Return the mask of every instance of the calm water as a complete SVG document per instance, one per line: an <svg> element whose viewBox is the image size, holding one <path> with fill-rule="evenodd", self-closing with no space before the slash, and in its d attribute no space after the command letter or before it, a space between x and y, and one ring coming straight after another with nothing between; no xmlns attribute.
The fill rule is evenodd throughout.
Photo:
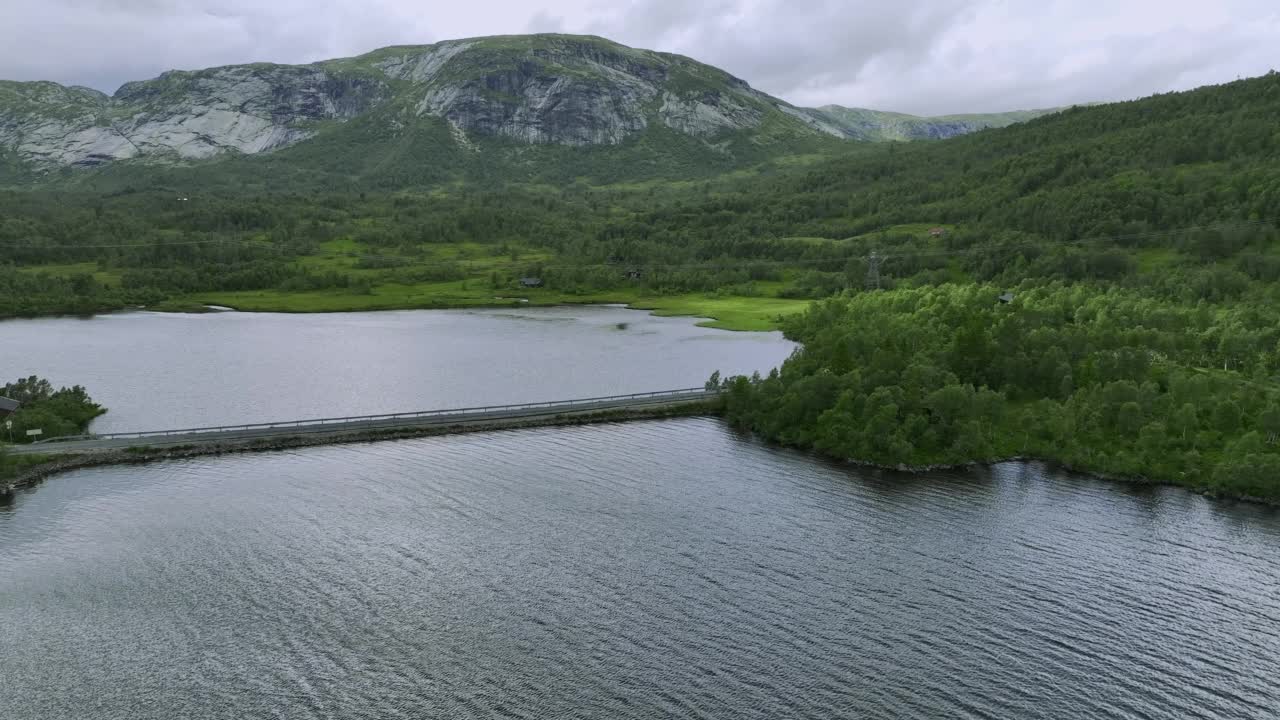
<svg viewBox="0 0 1280 720"><path fill-rule="evenodd" d="M591 718L1274 718L1280 705L1280 518L1274 510L1215 503L1177 490L1141 490L1008 464L989 471L915 478L870 474L744 440L715 420L693 419L435 438L83 471L52 479L0 510L0 717L5 718Z"/></svg>
<svg viewBox="0 0 1280 720"><path fill-rule="evenodd" d="M204 314L125 313L84 319L64 318L0 321L0 382L36 373L60 385L82 384L109 410L92 428L100 432L165 429L565 399L701 386L713 371L745 375L779 366L795 347L778 333L735 333L699 328L691 318L661 318L622 308L597 306L514 310L420 311L299 315L235 313Z"/></svg>

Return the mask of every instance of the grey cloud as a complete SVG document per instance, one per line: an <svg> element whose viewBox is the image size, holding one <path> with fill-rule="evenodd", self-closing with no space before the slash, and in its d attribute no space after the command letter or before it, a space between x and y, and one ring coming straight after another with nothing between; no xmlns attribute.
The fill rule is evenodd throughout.
<svg viewBox="0 0 1280 720"><path fill-rule="evenodd" d="M638 0L610 19L596 21L595 28L633 42L678 51L726 68L761 89L802 105L835 103L930 114L1005 110L1129 98L1266 72L1275 36L1280 32L1280 17L1269 0L1229 0L1215 4L1157 0L1118 1L1107 8L1062 0L1022 3L1005 0L898 0L894 3L821 1L801 3L776 0L737 0L719 3L716 13L691 16L679 0ZM1064 58L1083 56L1077 67L1063 67ZM637 24L636 17L672 20Z"/></svg>
<svg viewBox="0 0 1280 720"><path fill-rule="evenodd" d="M709 0L699 3L684 2L680 0L631 0L627 3L616 5L611 17L594 21L588 29L596 34L611 36L621 33L640 38L648 38L655 44L679 35L689 29L702 29L708 24L717 24L723 22L725 16L736 8L737 3L732 0Z"/></svg>
<svg viewBox="0 0 1280 720"><path fill-rule="evenodd" d="M538 10L529 21L526 27L527 32L532 33L560 33L565 31L565 22L563 17L551 14L544 10Z"/></svg>
<svg viewBox="0 0 1280 720"><path fill-rule="evenodd" d="M150 77L163 71L259 61L302 62L363 52L388 43L423 42L432 35L418 16L394 0L368 0L358 3L341 0L274 0L269 4L248 0L223 0L216 2L145 0L48 0L42 3L26 3L7 13L6 22L0 26L0 78L24 80L48 79L64 83L88 85L109 92L125 81Z"/></svg>

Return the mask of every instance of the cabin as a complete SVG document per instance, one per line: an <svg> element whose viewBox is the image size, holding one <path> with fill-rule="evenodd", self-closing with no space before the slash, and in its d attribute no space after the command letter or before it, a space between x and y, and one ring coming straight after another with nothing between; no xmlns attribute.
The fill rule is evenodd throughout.
<svg viewBox="0 0 1280 720"><path fill-rule="evenodd" d="M997 297L999 304L1008 304L1012 302L1015 298L1014 293L1010 292L1006 292Z"/></svg>
<svg viewBox="0 0 1280 720"><path fill-rule="evenodd" d="M0 418L4 418L9 416L16 412L22 404L17 401L4 397L0 397Z"/></svg>
<svg viewBox="0 0 1280 720"><path fill-rule="evenodd" d="M940 237L946 235L946 229L941 227L934 227L929 230L930 237Z"/></svg>
<svg viewBox="0 0 1280 720"><path fill-rule="evenodd" d="M539 288L543 286L543 281L541 278L533 277L520 278L520 285L525 288Z"/></svg>

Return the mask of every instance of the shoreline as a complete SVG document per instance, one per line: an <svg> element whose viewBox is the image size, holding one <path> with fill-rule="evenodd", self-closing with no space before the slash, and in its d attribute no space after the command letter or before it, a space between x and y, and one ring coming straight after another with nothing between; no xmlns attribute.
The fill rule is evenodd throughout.
<svg viewBox="0 0 1280 720"><path fill-rule="evenodd" d="M752 298L743 296L711 297L692 297L688 294L625 299L611 299L606 295L579 300L564 296L545 302L532 298L504 298L500 301L387 304L370 307L347 305L307 308L267 305L258 306L220 299L216 302L178 301L165 301L153 306L134 306L95 310L90 312L55 312L0 316L0 321L54 318L74 318L81 319L133 312L151 312L171 314L262 313L301 315L322 314L449 310L517 309L595 306L617 307L648 313L657 317L684 317L696 319L696 326L733 332L780 332L779 318L787 313L772 315L762 310L745 310L727 311L714 309L715 305L751 303L755 299L785 305L796 305L795 312L801 311L811 300L792 301L769 297Z"/></svg>
<svg viewBox="0 0 1280 720"><path fill-rule="evenodd" d="M570 427L609 422L621 422L689 417L715 418L725 422L714 402L699 405L604 411L598 413L504 420L487 420L451 425L357 431L327 435L299 435L200 445L148 448L129 448L72 455L52 456L51 460L33 466L6 481L0 481L0 501L12 498L19 490L33 488L52 476L81 469L119 465L137 465L199 457L269 452L299 448L331 446L390 441L459 434L497 432L544 427ZM770 446L805 452L824 461L873 470L919 476L934 472L971 470L980 467L987 468L1006 463L1041 463L1055 469L1105 482L1134 486L1177 488L1216 501L1242 502L1280 509L1280 499L1218 492L1213 489L1148 478L1114 475L1074 466L1055 459L1021 455L973 461L924 465L889 465L832 456L810 449L792 447L772 442L748 431L749 435Z"/></svg>
<svg viewBox="0 0 1280 720"><path fill-rule="evenodd" d="M982 467L988 468L1007 463L1041 463L1054 469L1104 482L1135 486L1177 488L1204 497L1220 501L1229 500L1280 508L1280 497L1272 498L1219 492L1211 488L1187 485L1171 481L1142 477L1116 475L1075 466L1057 459L1032 456L1015 455L1007 457L954 463L944 463L918 466L905 464L887 465L853 459L830 456L815 450L807 450L822 458L842 464L883 471L919 475L941 471L959 471Z"/></svg>
<svg viewBox="0 0 1280 720"><path fill-rule="evenodd" d="M592 413L476 421L445 425L363 430L323 434L294 435L213 443L147 448L132 447L75 454L49 455L50 460L31 466L8 480L0 480L0 499L11 497L19 490L36 486L49 477L79 469L118 465L139 465L170 460L209 456L280 451L289 449L377 442L446 435L494 432L542 427L567 427L610 422L622 422L680 417L717 417L714 401L699 404L605 411Z"/></svg>
<svg viewBox="0 0 1280 720"><path fill-rule="evenodd" d="M539 296L535 294L489 299L436 301L378 304L362 307L352 304L321 305L314 307L296 307L284 302L243 302L236 298L208 296L198 305L226 308L207 312L225 312L298 314L380 312L415 310L457 310L559 308L587 306L608 306L646 312L657 317L684 317L696 319L696 326L735 332L776 332L781 330L779 319L783 316L801 312L814 301L809 299L794 300L767 296L710 296L698 293L639 297L601 293L583 296L565 295ZM179 305L169 310L162 305L145 310L157 312L190 312Z"/></svg>
<svg viewBox="0 0 1280 720"><path fill-rule="evenodd" d="M1041 463L1053 469L1101 481L1131 486L1162 487L1176 488L1214 500L1244 502L1280 509L1280 497L1273 498L1240 494L1224 493L1210 488L1177 483L1173 481L1134 476L1117 475L1073 465L1057 459L1030 455L1018 455L960 462L914 465L902 463L891 465L826 454L816 449L784 444L766 438L751 430L733 428L771 447L787 449L808 454L826 462L884 472L891 472L917 476L934 472L970 470L976 468L988 468L1007 463Z"/></svg>

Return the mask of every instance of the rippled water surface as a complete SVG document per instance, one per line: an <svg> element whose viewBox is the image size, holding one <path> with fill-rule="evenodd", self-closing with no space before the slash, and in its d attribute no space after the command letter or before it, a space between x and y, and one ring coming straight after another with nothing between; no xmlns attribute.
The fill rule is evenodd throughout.
<svg viewBox="0 0 1280 720"><path fill-rule="evenodd" d="M204 314L125 313L84 319L62 318L0 321L0 383L35 373L60 385L82 384L111 411L94 422L97 432L152 430L560 400L701 386L715 369L733 375L766 372L782 363L795 346L777 333L735 333L698 327L692 318L662 318L618 307L584 306L561 308L315 314L225 313Z"/></svg>
<svg viewBox="0 0 1280 720"><path fill-rule="evenodd" d="M0 509L0 718L636 718L922 717L937 718L1274 718L1280 705L1280 516L1265 508L1217 503L1173 489L1146 490L1067 476L1024 465L918 478L873 474L745 440L714 420L690 419L469 435L80 471L52 479Z"/></svg>

